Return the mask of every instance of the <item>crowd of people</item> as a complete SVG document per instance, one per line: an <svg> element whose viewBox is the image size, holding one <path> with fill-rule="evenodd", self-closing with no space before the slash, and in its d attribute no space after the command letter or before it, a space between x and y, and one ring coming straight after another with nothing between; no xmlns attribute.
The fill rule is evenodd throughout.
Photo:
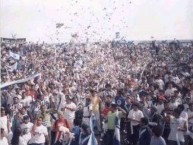
<svg viewBox="0 0 193 145"><path fill-rule="evenodd" d="M64 45L55 45L27 43L20 44L16 43L1 43L1 107L0 126L1 130L0 141L0 145L87 145L93 130L99 144L104 145L113 145L117 115L121 121L120 124L120 141L122 145L193 145L193 56L193 47L192 43L184 43L176 41L172 43L165 41L150 43L146 42L135 44L124 45L120 43L107 43L103 42L88 44L77 44L71 43ZM92 118L93 126L89 125Z"/></svg>

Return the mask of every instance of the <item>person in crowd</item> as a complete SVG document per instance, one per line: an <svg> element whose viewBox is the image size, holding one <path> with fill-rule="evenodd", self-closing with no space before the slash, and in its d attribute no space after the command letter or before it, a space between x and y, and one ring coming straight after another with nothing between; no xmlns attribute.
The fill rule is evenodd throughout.
<svg viewBox="0 0 193 145"><path fill-rule="evenodd" d="M100 112L99 108L101 101L100 97L98 96L97 95L96 91L91 89L90 91L91 97L90 96L92 108L92 113L94 114L96 121L96 130L94 130L100 132L101 131L100 116Z"/></svg>
<svg viewBox="0 0 193 145"><path fill-rule="evenodd" d="M29 141L29 145L44 145L46 141L49 142L48 131L46 127L42 125L42 118L40 117L38 117L32 128L32 136L30 140Z"/></svg>
<svg viewBox="0 0 193 145"><path fill-rule="evenodd" d="M81 132L79 138L79 145L87 145L90 137L90 133L89 128L86 124L82 124L81 127Z"/></svg>
<svg viewBox="0 0 193 145"><path fill-rule="evenodd" d="M139 141L138 145L150 145L151 137L151 130L148 125L148 118L144 117L142 119L141 117L140 124L141 126L139 132Z"/></svg>
<svg viewBox="0 0 193 145"><path fill-rule="evenodd" d="M25 139L23 139L21 127L20 129L19 127L15 129L12 136L11 137L11 143L9 144L14 145L24 145L28 144L27 140Z"/></svg>
<svg viewBox="0 0 193 145"><path fill-rule="evenodd" d="M10 124L9 115L6 115L5 108L3 107L1 107L1 111L0 122L0 129L1 127L6 135L9 133L10 129Z"/></svg>
<svg viewBox="0 0 193 145"><path fill-rule="evenodd" d="M128 115L128 119L130 122L130 132L128 131L130 137L129 140L130 138L129 142L134 145L138 145L137 144L139 136L140 122L141 118L145 117L144 116L142 111L140 110L139 109L139 104L137 103L133 103L132 105L132 109L129 113Z"/></svg>
<svg viewBox="0 0 193 145"><path fill-rule="evenodd" d="M11 104L10 108L12 113L12 117L13 116L23 107L21 103L19 103L19 98L18 97L14 97L13 100L13 104Z"/></svg>
<svg viewBox="0 0 193 145"><path fill-rule="evenodd" d="M62 111L64 111L64 116L68 122L70 129L73 127L73 122L75 118L75 114L76 108L77 107L73 101L72 103L72 98L69 97L71 96L66 96L66 104L64 108L62 108Z"/></svg>
<svg viewBox="0 0 193 145"><path fill-rule="evenodd" d="M105 98L104 99L108 96L111 95L109 96L115 97L116 94L114 93L116 93L112 88L111 84L108 84L108 82L105 86L105 90L102 92L101 97L101 98Z"/></svg>
<svg viewBox="0 0 193 145"><path fill-rule="evenodd" d="M91 114L92 116L92 110L91 99L90 98L86 98L85 105L83 108L83 118L82 122L89 125Z"/></svg>
<svg viewBox="0 0 193 145"><path fill-rule="evenodd" d="M158 115L156 107L152 106L150 110L151 114L150 112L150 118L149 116L150 123L149 121L150 126L157 126L158 125L163 127L163 118L159 113Z"/></svg>
<svg viewBox="0 0 193 145"><path fill-rule="evenodd" d="M188 119L188 115L186 111L185 110L184 104L181 104L177 106L177 108L181 113L180 112L180 117L187 121Z"/></svg>
<svg viewBox="0 0 193 145"><path fill-rule="evenodd" d="M70 127L67 120L64 118L64 115L62 111L59 111L58 114L58 118L55 122L53 126L53 129L52 129L55 134L54 135L52 139L52 144L60 145L63 143L61 142L60 141L60 140L62 132L60 131L60 127L63 126L66 128L70 129Z"/></svg>
<svg viewBox="0 0 193 145"><path fill-rule="evenodd" d="M8 143L8 139L6 138L4 129L2 127L1 129L0 140L0 144L3 145L10 145Z"/></svg>
<svg viewBox="0 0 193 145"><path fill-rule="evenodd" d="M79 120L78 119L74 119L74 127L72 129L72 133L74 133L74 138L71 143L71 145L78 145L79 143L79 139L81 130L80 125L81 125Z"/></svg>
<svg viewBox="0 0 193 145"><path fill-rule="evenodd" d="M23 119L23 121L21 125L20 126L22 138L23 138L24 142L28 143L28 142L31 138L31 130L32 132L33 123L30 122L30 120L29 116L24 116Z"/></svg>
<svg viewBox="0 0 193 145"><path fill-rule="evenodd" d="M168 142L168 138L170 131L170 124L169 119L171 114L172 116L173 110L170 105L170 102L165 102L164 106L166 107L164 109L161 113L162 117L165 118L165 119L163 127L163 135L162 135L164 139L166 142L167 144Z"/></svg>
<svg viewBox="0 0 193 145"><path fill-rule="evenodd" d="M119 118L123 117L125 114L126 116L126 114L125 110L120 107L117 106L115 102L112 102L111 105L111 111L108 113L107 118L107 131L104 136L104 143L107 145L109 145L113 143L112 140L113 142L113 136L115 128L115 122L116 112L118 108L118 114Z"/></svg>
<svg viewBox="0 0 193 145"><path fill-rule="evenodd" d="M150 145L166 145L166 143L164 139L161 135L162 134L162 130L161 126L154 126L152 130L153 136L152 134Z"/></svg>
<svg viewBox="0 0 193 145"><path fill-rule="evenodd" d="M184 133L188 131L187 130L188 125L186 120L184 120L181 116L180 118L181 111L178 109L174 109L173 114L174 115L170 117L170 126L171 130L169 136L168 135L169 145L183 145L185 141L184 138Z"/></svg>
<svg viewBox="0 0 193 145"><path fill-rule="evenodd" d="M156 107L159 114L163 111L164 107L164 101L166 100L164 96L161 95L163 95L163 91L161 89L159 92L160 97L159 95L157 102L154 106Z"/></svg>
<svg viewBox="0 0 193 145"><path fill-rule="evenodd" d="M54 112L53 111L53 109L47 109L47 106L46 105L42 105L41 108L41 113L38 115L42 117L42 124L46 127L47 127L49 135L51 132L51 117L50 113Z"/></svg>
<svg viewBox="0 0 193 145"><path fill-rule="evenodd" d="M75 113L75 119L80 121L78 122L81 124L82 124L83 118L83 113L84 111L83 110L84 108L82 103L80 103L77 108L76 112Z"/></svg>

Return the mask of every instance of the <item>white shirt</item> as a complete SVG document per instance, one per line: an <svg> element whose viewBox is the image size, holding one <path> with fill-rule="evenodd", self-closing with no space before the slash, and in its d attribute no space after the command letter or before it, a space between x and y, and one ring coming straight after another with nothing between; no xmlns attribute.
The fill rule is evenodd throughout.
<svg viewBox="0 0 193 145"><path fill-rule="evenodd" d="M65 109L64 114L65 118L68 120L74 120L75 116L75 111L72 111L68 109ZM66 104L66 107L76 110L76 106L75 103L71 102L72 103Z"/></svg>
<svg viewBox="0 0 193 145"><path fill-rule="evenodd" d="M23 123L20 125L20 127L23 133L25 132L25 134L32 134L29 132L31 132L33 125L33 123L29 122L27 124Z"/></svg>
<svg viewBox="0 0 193 145"><path fill-rule="evenodd" d="M20 136L19 139L19 145L27 145L29 140L27 140L26 141L25 136Z"/></svg>
<svg viewBox="0 0 193 145"><path fill-rule="evenodd" d="M162 103L163 104L158 104L155 106L159 114L161 114L161 113L164 108L164 104Z"/></svg>
<svg viewBox="0 0 193 145"><path fill-rule="evenodd" d="M182 111L180 115L181 118L187 121L188 121L188 115L186 111Z"/></svg>
<svg viewBox="0 0 193 145"><path fill-rule="evenodd" d="M180 131L178 131L178 128L183 128L185 123L187 124L187 123L184 119L180 117L181 118L175 119L177 118L172 118L170 122L170 129L171 127L170 133L168 139L168 140L180 142L184 142L185 141L184 138L184 132Z"/></svg>
<svg viewBox="0 0 193 145"><path fill-rule="evenodd" d="M188 118L193 117L193 111L189 110L188 109L187 115L188 113ZM193 118L191 118L188 122L192 123L193 125Z"/></svg>
<svg viewBox="0 0 193 145"><path fill-rule="evenodd" d="M165 94L167 97L172 96L174 95L174 91L177 90L175 88L171 88L171 89L168 88L165 92Z"/></svg>
<svg viewBox="0 0 193 145"><path fill-rule="evenodd" d="M129 113L128 118L134 119L140 121L142 117L143 118L144 117L143 112L140 110L135 111L132 109ZM135 126L139 124L138 122L131 121L131 125Z"/></svg>
<svg viewBox="0 0 193 145"><path fill-rule="evenodd" d="M32 101L32 97L30 96L26 96L26 98L20 100L20 103L24 106L30 106L30 104Z"/></svg>
<svg viewBox="0 0 193 145"><path fill-rule="evenodd" d="M175 101L170 103L170 107L173 109L177 108L180 103L179 102L178 103L176 99Z"/></svg>
<svg viewBox="0 0 193 145"><path fill-rule="evenodd" d="M83 117L87 117L91 115L90 112L91 110L92 112L92 105L90 104L89 106L85 106L83 109Z"/></svg>
<svg viewBox="0 0 193 145"><path fill-rule="evenodd" d="M46 127L42 125L38 126L37 126L35 130L35 135L32 134L32 138L30 139L29 144L36 143L36 144L45 143L45 136L49 135L48 134L48 131Z"/></svg>
<svg viewBox="0 0 193 145"><path fill-rule="evenodd" d="M155 83L158 85L160 90L163 90L164 83L162 79L158 79L160 80L155 80Z"/></svg>
<svg viewBox="0 0 193 145"><path fill-rule="evenodd" d="M9 145L8 142L7 138L5 137L2 138L4 139L0 139L0 145Z"/></svg>
<svg viewBox="0 0 193 145"><path fill-rule="evenodd" d="M8 120L7 116L2 116L4 117L0 117L0 128L3 128L6 134L7 132L8 134L8 128L7 127L8 123L7 125Z"/></svg>

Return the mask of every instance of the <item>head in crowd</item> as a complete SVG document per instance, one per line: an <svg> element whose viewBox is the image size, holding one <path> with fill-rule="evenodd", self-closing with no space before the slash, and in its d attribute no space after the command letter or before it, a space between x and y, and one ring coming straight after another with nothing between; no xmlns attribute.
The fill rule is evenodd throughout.
<svg viewBox="0 0 193 145"><path fill-rule="evenodd" d="M140 105L138 104L140 103L136 103L136 102L132 104L133 110L135 111L139 110Z"/></svg>
<svg viewBox="0 0 193 145"><path fill-rule="evenodd" d="M41 109L42 113L45 113L47 110L47 106L45 105L41 105Z"/></svg>
<svg viewBox="0 0 193 145"><path fill-rule="evenodd" d="M4 136L5 138L5 131L2 127L1 129L1 135L0 133L1 140Z"/></svg>
<svg viewBox="0 0 193 145"><path fill-rule="evenodd" d="M42 124L43 118L41 117L37 117L36 121L37 125L37 126L41 126Z"/></svg>
<svg viewBox="0 0 193 145"><path fill-rule="evenodd" d="M19 98L18 97L14 97L13 100L13 104L18 104L19 102Z"/></svg>
<svg viewBox="0 0 193 145"><path fill-rule="evenodd" d="M86 98L85 106L86 106L90 105L91 101L91 99L90 98Z"/></svg>
<svg viewBox="0 0 193 145"><path fill-rule="evenodd" d="M90 92L92 97L95 97L96 95L96 91L93 89L91 89Z"/></svg>
<svg viewBox="0 0 193 145"><path fill-rule="evenodd" d="M180 111L181 114L182 110L183 112L185 108L183 104L179 104L181 105L178 105L177 109Z"/></svg>
<svg viewBox="0 0 193 145"><path fill-rule="evenodd" d="M141 126L147 126L149 122L147 117L142 117L144 118L141 118L140 122Z"/></svg>
<svg viewBox="0 0 193 145"><path fill-rule="evenodd" d="M6 115L5 108L3 107L1 107L1 117L2 117Z"/></svg>
<svg viewBox="0 0 193 145"><path fill-rule="evenodd" d="M90 133L88 125L84 124L82 124L81 127L81 132L86 135L88 135Z"/></svg>
<svg viewBox="0 0 193 145"><path fill-rule="evenodd" d="M181 113L181 112L182 111L177 108L173 110L173 115L175 118L179 118Z"/></svg>
<svg viewBox="0 0 193 145"><path fill-rule="evenodd" d="M107 95L105 99L105 101L110 103L112 100L112 96L111 95Z"/></svg>
<svg viewBox="0 0 193 145"><path fill-rule="evenodd" d="M58 111L58 118L60 119L64 119L64 113L62 111Z"/></svg>
<svg viewBox="0 0 193 145"><path fill-rule="evenodd" d="M23 123L27 124L30 120L29 115L28 117L27 115L23 117Z"/></svg>
<svg viewBox="0 0 193 145"><path fill-rule="evenodd" d="M162 134L162 127L158 125L159 126L154 126L152 130L153 135L156 137L160 137Z"/></svg>

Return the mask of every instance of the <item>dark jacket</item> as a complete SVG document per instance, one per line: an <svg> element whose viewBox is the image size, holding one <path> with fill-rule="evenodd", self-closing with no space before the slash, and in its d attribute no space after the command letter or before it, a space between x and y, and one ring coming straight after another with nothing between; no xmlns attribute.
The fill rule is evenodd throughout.
<svg viewBox="0 0 193 145"><path fill-rule="evenodd" d="M148 126L145 126L141 127L141 128L139 132L139 145L150 145L151 137L151 130Z"/></svg>

